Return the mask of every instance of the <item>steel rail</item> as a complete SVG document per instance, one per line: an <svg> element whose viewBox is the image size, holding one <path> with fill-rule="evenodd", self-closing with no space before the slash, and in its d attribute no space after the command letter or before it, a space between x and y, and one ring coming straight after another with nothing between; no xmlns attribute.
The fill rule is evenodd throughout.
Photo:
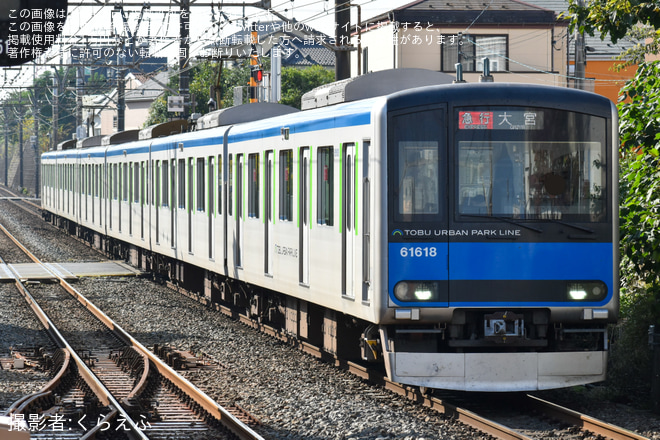
<svg viewBox="0 0 660 440"><path fill-rule="evenodd" d="M332 363L334 361L335 366L343 369L364 379L381 386L405 398L451 417L475 429L502 440L533 440L532 438L498 423L482 417L466 409L455 406L436 398L423 395L418 389L392 382L381 374L369 368L350 362L339 360L327 354L317 346L290 337L270 326L256 322L243 314L237 313L229 307L217 304L214 308L223 314L263 333L288 343L296 345L300 350L312 356ZM209 306L206 300L168 282L170 287L178 292Z"/></svg>
<svg viewBox="0 0 660 440"><path fill-rule="evenodd" d="M132 346L139 352L146 356L155 366L157 370L162 376L170 381L212 416L223 424L238 437L243 440L264 440L261 436L222 407L178 373L135 339L128 333L79 292L69 283L57 274L53 273L54 278L58 280L59 284L83 306L128 345ZM14 243L22 249L35 263L40 264L47 270L46 266L7 231L1 224L0 227ZM119 409L128 422L134 426L136 431L141 432L135 423L124 410ZM117 408L122 408L119 402L113 401ZM30 303L38 307L33 298ZM91 373L83 362L83 368ZM65 342L67 349L73 351ZM103 386L104 390L110 395L109 391ZM92 389L97 389L93 385L89 384Z"/></svg>
<svg viewBox="0 0 660 440"><path fill-rule="evenodd" d="M73 349L59 331L55 325L20 281L16 279L16 285L42 324L58 347L65 349L69 352L78 369L78 373L83 379L98 398L103 405L117 411L118 412L110 411L116 415L121 414L130 430L127 434L132 439L148 440L129 415L122 407L120 403L116 400L105 386L99 381L91 370ZM41 264L47 271L48 269L0 223L0 229L4 233L36 263ZM62 282L64 280L58 277Z"/></svg>
<svg viewBox="0 0 660 440"><path fill-rule="evenodd" d="M540 411L554 418L579 427L583 430L588 431L608 439L617 440L648 440L648 438L625 429L602 421L593 417L582 414L578 412L547 401L535 396L527 394L527 398L531 405Z"/></svg>

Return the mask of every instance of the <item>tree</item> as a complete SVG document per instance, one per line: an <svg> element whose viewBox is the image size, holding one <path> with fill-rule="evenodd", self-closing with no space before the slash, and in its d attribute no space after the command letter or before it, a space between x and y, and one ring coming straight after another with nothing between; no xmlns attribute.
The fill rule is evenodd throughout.
<svg viewBox="0 0 660 440"><path fill-rule="evenodd" d="M315 65L305 69L299 69L288 67L282 69L282 90L280 103L292 106L297 108L301 108L301 100L303 94L317 87L334 81L334 73L318 65Z"/></svg>
<svg viewBox="0 0 660 440"><path fill-rule="evenodd" d="M619 58L627 60L621 67L636 64L643 62L647 54L658 54L660 49L660 10L656 1L606 0L569 0L569 6L567 16L570 20L570 31L577 29L592 36L598 31L603 40L608 34L614 44L627 35L639 42L632 48L625 50Z"/></svg>
<svg viewBox="0 0 660 440"><path fill-rule="evenodd" d="M660 64L656 62L641 62L633 80L628 81L621 91L623 100L619 103L621 155L620 168L620 275L622 324L618 332L620 341L612 345L611 383L631 391L648 392L650 377L650 361L647 340L648 325L660 323L660 194L660 75ZM572 0L569 9L572 27L593 35L597 29L604 39L608 34L614 43L630 32L650 36L649 42L637 47L634 60L641 61L648 53L656 53L660 39L660 9L655 2L644 2L625 0L592 0L583 4L578 0Z"/></svg>

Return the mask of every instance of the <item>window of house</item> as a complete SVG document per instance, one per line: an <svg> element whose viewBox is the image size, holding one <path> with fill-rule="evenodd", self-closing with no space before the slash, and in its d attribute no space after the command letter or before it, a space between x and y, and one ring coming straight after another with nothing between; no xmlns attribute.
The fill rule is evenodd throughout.
<svg viewBox="0 0 660 440"><path fill-rule="evenodd" d="M463 67L463 72L479 72L483 71L483 59L487 57L490 61L490 68L491 72L508 71L508 62L507 57L508 39L508 35L464 35L460 36L454 35L444 35L443 44L441 45L442 57L442 71L451 72L455 72L455 65L460 61Z"/></svg>

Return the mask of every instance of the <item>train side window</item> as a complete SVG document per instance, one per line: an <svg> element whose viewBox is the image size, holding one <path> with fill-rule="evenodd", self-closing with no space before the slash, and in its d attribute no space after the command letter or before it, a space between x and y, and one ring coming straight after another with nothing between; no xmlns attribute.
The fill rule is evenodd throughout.
<svg viewBox="0 0 660 440"><path fill-rule="evenodd" d="M172 159L170 163L170 185L171 183L170 190L171 198L170 203L172 210L177 206L176 177L176 159Z"/></svg>
<svg viewBox="0 0 660 440"><path fill-rule="evenodd" d="M147 191L145 191L146 187L146 178L145 180L146 172L146 162L142 161L140 164L140 202L143 206L145 204L145 200L148 204L148 202L145 197L149 195Z"/></svg>
<svg viewBox="0 0 660 440"><path fill-rule="evenodd" d="M185 209L185 189L186 185L185 176L185 167L186 169L185 159L179 159L178 164L178 209Z"/></svg>
<svg viewBox="0 0 660 440"><path fill-rule="evenodd" d="M124 162L123 166L122 181L123 182L122 189L122 200L124 201L128 201L128 164Z"/></svg>
<svg viewBox="0 0 660 440"><path fill-rule="evenodd" d="M139 202L139 173L140 171L139 162L135 162L131 165L133 166L132 183L132 200L135 204Z"/></svg>
<svg viewBox="0 0 660 440"><path fill-rule="evenodd" d="M163 207L167 207L169 203L168 184L169 186L169 164L166 160L162 161L161 170L162 177L161 182L162 190L161 199L161 203Z"/></svg>
<svg viewBox="0 0 660 440"><path fill-rule="evenodd" d="M209 217L212 217L214 210L214 203L215 199L214 194L214 169L215 165L213 156L208 156L208 175L207 179L208 191L208 211Z"/></svg>
<svg viewBox="0 0 660 440"><path fill-rule="evenodd" d="M279 199L279 218L283 221L293 221L293 150L280 151L279 158L279 178L280 182Z"/></svg>
<svg viewBox="0 0 660 440"><path fill-rule="evenodd" d="M333 147L321 147L318 149L317 186L317 223L329 226L333 226L334 208L333 204L334 200L333 193L334 181L333 158Z"/></svg>
<svg viewBox="0 0 660 440"><path fill-rule="evenodd" d="M196 187L197 191L196 194L196 211L205 211L205 158L197 158L196 165Z"/></svg>
<svg viewBox="0 0 660 440"><path fill-rule="evenodd" d="M259 154L250 154L248 157L248 174L250 181L248 187L248 217L259 218Z"/></svg>
<svg viewBox="0 0 660 440"><path fill-rule="evenodd" d="M115 164L113 166L113 178L114 188L113 195L115 200L117 200L119 195L118 166L119 165Z"/></svg>
<svg viewBox="0 0 660 440"><path fill-rule="evenodd" d="M188 211L192 211L195 205L194 192L195 188L194 187L194 159L189 157L188 166L188 206Z"/></svg>

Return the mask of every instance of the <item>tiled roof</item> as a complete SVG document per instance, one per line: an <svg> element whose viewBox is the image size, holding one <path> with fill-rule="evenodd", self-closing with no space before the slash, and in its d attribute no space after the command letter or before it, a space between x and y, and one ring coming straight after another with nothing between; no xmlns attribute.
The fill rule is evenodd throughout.
<svg viewBox="0 0 660 440"><path fill-rule="evenodd" d="M610 38L601 39L600 33L596 32L594 36L585 35L585 44L588 49L588 58L597 58L610 59L636 44L635 42L627 38L622 38L614 45ZM555 11L558 15L568 10L568 0L524 0L528 3L541 7ZM569 53L572 59L574 52L574 39L571 39L569 46Z"/></svg>
<svg viewBox="0 0 660 440"><path fill-rule="evenodd" d="M316 31L306 25L298 23L291 25L281 21L273 22L262 22L256 23L258 38L264 51L264 56L270 56L273 45L279 42L282 59L282 66L308 66L318 64L326 67L335 66L335 53L317 42L323 39L328 42L331 38ZM203 49L216 51L219 49L222 53L231 54L249 54L250 38L250 32L248 28L223 38L211 45L207 46ZM305 37L310 33L317 36L317 38Z"/></svg>
<svg viewBox="0 0 660 440"><path fill-rule="evenodd" d="M168 84L170 73L167 71L163 71L153 76L137 88L125 92L125 99L129 101L152 100L157 99L164 91L164 87L160 84Z"/></svg>
<svg viewBox="0 0 660 440"><path fill-rule="evenodd" d="M521 1L515 0L418 0L390 11L396 22L415 22L437 24L552 24L556 22L555 13L551 10ZM387 20L391 13L386 13L369 20L374 22Z"/></svg>

